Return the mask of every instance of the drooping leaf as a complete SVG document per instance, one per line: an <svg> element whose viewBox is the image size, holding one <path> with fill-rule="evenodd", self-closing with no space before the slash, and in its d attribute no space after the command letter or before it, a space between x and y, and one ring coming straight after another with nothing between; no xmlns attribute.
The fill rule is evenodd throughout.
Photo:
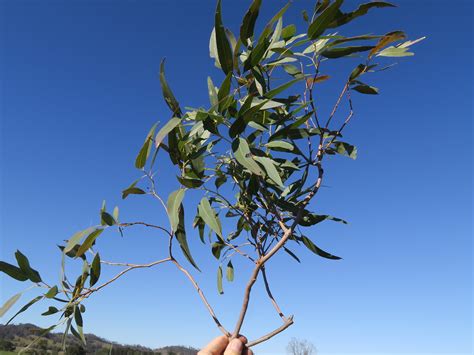
<svg viewBox="0 0 474 355"><path fill-rule="evenodd" d="M263 171L252 157L247 141L243 138L238 138L233 141L232 146L233 152L235 157L238 162L252 173L260 176L264 176L265 174Z"/></svg>
<svg viewBox="0 0 474 355"><path fill-rule="evenodd" d="M377 56L386 57L401 57L412 56L415 54L412 52L408 52L409 48L403 47L399 47L389 46L383 50L378 53Z"/></svg>
<svg viewBox="0 0 474 355"><path fill-rule="evenodd" d="M216 87L215 87L211 78L212 77L208 77L207 81L208 85L208 90L210 102L211 106L217 108L218 103L217 92Z"/></svg>
<svg viewBox="0 0 474 355"><path fill-rule="evenodd" d="M114 219L117 222L115 223L119 223L119 208L120 207L116 206L113 211L113 215L112 215Z"/></svg>
<svg viewBox="0 0 474 355"><path fill-rule="evenodd" d="M365 15L371 8L396 7L393 4L381 1L375 1L360 5L356 10L352 12L346 13L339 12L335 20L331 22L328 26L328 28L333 28L341 26L348 23L356 18Z"/></svg>
<svg viewBox="0 0 474 355"><path fill-rule="evenodd" d="M299 263L301 263L300 259L289 249L285 247L283 247L284 251L287 253L294 259Z"/></svg>
<svg viewBox="0 0 474 355"><path fill-rule="evenodd" d="M230 282L232 282L234 279L234 268L230 259L227 265L226 274L226 279Z"/></svg>
<svg viewBox="0 0 474 355"><path fill-rule="evenodd" d="M339 260L342 258L326 252L318 247L308 238L304 236L301 237L301 238L305 246L314 253L322 257L333 260Z"/></svg>
<svg viewBox="0 0 474 355"><path fill-rule="evenodd" d="M218 0L216 8L215 17L215 34L217 50L218 57L220 65L222 69L226 75L233 70L233 53L224 27L222 21L221 0Z"/></svg>
<svg viewBox="0 0 474 355"><path fill-rule="evenodd" d="M197 265L192 256L188 245L186 236L185 225L184 207L181 203L181 205L179 209L179 220L177 228L175 234L177 240L185 257L196 269L200 271L199 267Z"/></svg>
<svg viewBox="0 0 474 355"><path fill-rule="evenodd" d="M122 191L122 199L125 199L129 195L133 194L137 195L146 194L146 192L140 188L136 187L130 187Z"/></svg>
<svg viewBox="0 0 474 355"><path fill-rule="evenodd" d="M265 144L268 148L280 151L287 151L292 152L295 148L296 147L292 144L288 142L279 140L273 140L275 141L271 141Z"/></svg>
<svg viewBox="0 0 474 355"><path fill-rule="evenodd" d="M221 227L214 210L211 206L208 199L203 196L198 207L198 211L199 215L206 224L222 239L223 239L222 231Z"/></svg>
<svg viewBox="0 0 474 355"><path fill-rule="evenodd" d="M343 2L343 0L337 0L330 5L323 11L318 15L310 25L308 29L308 35L309 39L313 40L317 38L324 33L325 29L326 30L336 17Z"/></svg>
<svg viewBox="0 0 474 355"><path fill-rule="evenodd" d="M255 160L262 164L265 170L268 177L278 186L282 188L284 187L283 183L273 160L267 157L260 157L256 156Z"/></svg>
<svg viewBox="0 0 474 355"><path fill-rule="evenodd" d="M223 82L218 92L218 106L219 112L222 112L227 108L228 104L227 100L226 100L230 92L231 84L232 72L229 72Z"/></svg>
<svg viewBox="0 0 474 355"><path fill-rule="evenodd" d="M363 64L359 64L351 73L349 79L349 81L352 81L359 77L362 74L367 70L367 66Z"/></svg>
<svg viewBox="0 0 474 355"><path fill-rule="evenodd" d="M100 277L101 270L101 266L100 257L99 253L96 253L91 265L90 276L90 287L91 287L95 284L96 284Z"/></svg>
<svg viewBox="0 0 474 355"><path fill-rule="evenodd" d="M142 169L145 165L150 153L152 143L152 139L154 135L155 130L157 126L157 123L155 123L150 130L145 139L144 143L137 156L135 162L135 167L139 169Z"/></svg>
<svg viewBox="0 0 474 355"><path fill-rule="evenodd" d="M19 281L24 281L28 280L28 276L19 268L6 262L0 261L0 271L15 279Z"/></svg>
<svg viewBox="0 0 474 355"><path fill-rule="evenodd" d="M242 24L240 28L240 38L243 44L247 47L247 39L253 37L256 20L258 16L262 0L254 0L245 15Z"/></svg>
<svg viewBox="0 0 474 355"><path fill-rule="evenodd" d="M15 253L15 257L17 261L19 267L23 273L27 276L30 281L37 283L42 281L39 273L31 267L28 258L24 255L18 250Z"/></svg>
<svg viewBox="0 0 474 355"><path fill-rule="evenodd" d="M17 316L25 311L29 308L34 304L40 300L43 299L43 296L37 296L20 309L15 315L8 320L5 325L7 325L11 323Z"/></svg>
<svg viewBox="0 0 474 355"><path fill-rule="evenodd" d="M171 227L174 232L175 230L176 232L179 221L179 209L184 196L186 190L184 189L179 189L177 190L172 192L169 196L167 202L167 211L170 222Z"/></svg>
<svg viewBox="0 0 474 355"><path fill-rule="evenodd" d="M221 266L219 266L217 272L217 287L219 294L223 294L224 293L223 288L222 282L223 276L223 274Z"/></svg>
<svg viewBox="0 0 474 355"><path fill-rule="evenodd" d="M184 186L190 188L197 188L203 185L205 183L202 180L193 178L186 178L180 177L178 176L177 178L180 183Z"/></svg>
<svg viewBox="0 0 474 355"><path fill-rule="evenodd" d="M160 82L164 99L166 103L174 115L180 117L182 113L179 104L169 86L165 76L165 70L164 66L165 64L165 60L164 58L161 62L160 67ZM160 144L156 144L157 148Z"/></svg>
<svg viewBox="0 0 474 355"><path fill-rule="evenodd" d="M17 293L19 294L16 294L10 298L4 303L0 309L0 318L3 317L20 298L21 297L21 293Z"/></svg>
<svg viewBox="0 0 474 355"><path fill-rule="evenodd" d="M157 134L155 138L155 145L157 149L161 144L163 140L172 130L178 126L181 121L181 118L177 117L173 117L163 126Z"/></svg>

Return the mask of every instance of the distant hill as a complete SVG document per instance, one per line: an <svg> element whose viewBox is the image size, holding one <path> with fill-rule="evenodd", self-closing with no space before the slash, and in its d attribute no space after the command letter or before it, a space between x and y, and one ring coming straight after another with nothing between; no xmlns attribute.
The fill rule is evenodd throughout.
<svg viewBox="0 0 474 355"><path fill-rule="evenodd" d="M70 334L66 340L66 352L62 352L62 333L49 333L36 341L29 349L28 354L74 355L93 354L136 355L143 354L166 355L196 355L198 349L182 346L170 346L159 349L153 349L138 345L125 345L109 341L92 334L85 334L87 346L85 346ZM10 325L6 326L0 324L0 355L7 354L10 352L17 352L26 347L37 338L37 335L42 329L32 324L28 324Z"/></svg>

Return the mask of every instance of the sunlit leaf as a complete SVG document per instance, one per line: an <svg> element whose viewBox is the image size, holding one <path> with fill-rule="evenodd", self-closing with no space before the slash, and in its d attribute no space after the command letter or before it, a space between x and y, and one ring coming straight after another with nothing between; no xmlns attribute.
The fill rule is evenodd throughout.
<svg viewBox="0 0 474 355"><path fill-rule="evenodd" d="M233 54L226 32L224 27L222 21L221 0L218 0L215 15L215 34L217 50L220 65L222 69L226 75L233 70Z"/></svg>
<svg viewBox="0 0 474 355"><path fill-rule="evenodd" d="M181 121L181 118L177 117L173 117L163 126L157 134L155 138L155 146L158 148L161 144L163 140L172 130L178 126Z"/></svg>
<svg viewBox="0 0 474 355"><path fill-rule="evenodd" d="M223 239L222 230L217 218L214 210L211 206L208 199L205 197L203 197L199 204L198 209L199 215L208 226L222 239Z"/></svg>
<svg viewBox="0 0 474 355"><path fill-rule="evenodd" d="M230 282L232 282L234 279L234 268L230 259L227 265L226 274L226 279Z"/></svg>
<svg viewBox="0 0 474 355"><path fill-rule="evenodd" d="M76 257L79 257L83 255L86 251L90 249L90 248L94 243L97 238L103 231L103 229L99 228L98 228L88 235L88 236L83 243L79 248L76 254Z"/></svg>
<svg viewBox="0 0 474 355"><path fill-rule="evenodd" d="M16 294L10 298L4 303L0 309L0 318L3 317L20 298L21 297L21 293L17 293L19 294Z"/></svg>
<svg viewBox="0 0 474 355"><path fill-rule="evenodd" d="M219 294L223 294L224 293L223 288L222 282L223 276L223 274L221 266L219 266L217 272L217 286Z"/></svg>
<svg viewBox="0 0 474 355"><path fill-rule="evenodd" d="M337 0L330 5L316 17L314 21L310 25L308 29L308 37L312 40L317 38L324 33L324 31L328 28L330 24L336 17L343 2L343 0Z"/></svg>
<svg viewBox="0 0 474 355"><path fill-rule="evenodd" d="M179 220L179 209L184 196L186 190L184 189L179 189L177 190L172 192L169 196L167 202L167 211L170 222L171 228L174 231L176 231Z"/></svg>
<svg viewBox="0 0 474 355"><path fill-rule="evenodd" d="M182 113L179 104L169 86L166 79L164 70L165 71L164 67L165 63L165 59L164 58L161 62L160 67L160 82L164 99L166 103L174 115L180 117ZM156 147L160 146L156 143Z"/></svg>

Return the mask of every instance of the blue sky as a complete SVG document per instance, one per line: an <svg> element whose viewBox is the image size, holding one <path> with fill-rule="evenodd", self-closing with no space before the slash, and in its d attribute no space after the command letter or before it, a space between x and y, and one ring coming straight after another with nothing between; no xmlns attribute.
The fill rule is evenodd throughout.
<svg viewBox="0 0 474 355"><path fill-rule="evenodd" d="M373 84L381 88L381 96L355 96L356 116L345 137L359 148L358 160L334 159L328 167L327 188L319 195L318 206L326 212L350 220L349 226L327 225L313 229L320 245L345 259L337 262L319 258L301 250L301 265L282 255L270 261L268 278L273 279L273 291L286 313L295 315L295 325L271 341L255 348L259 354L282 354L290 337L305 338L314 343L322 354L372 353L377 354L466 354L472 351L472 6L469 1L404 1L395 9L377 10L340 32L350 34L404 29L412 39L427 35L427 39L413 48L417 56L401 60L397 67L373 77ZM160 58L167 57L167 78L183 106L199 106L208 104L206 79L209 74L219 83L223 78L208 55L208 41L213 21L214 1L78 1L2 1L1 6L1 200L0 259L12 262L15 250L19 248L52 284L57 281L60 257L55 244L97 221L98 211L104 198L109 206L120 205L122 221L139 219L162 223L167 221L154 202L140 197L122 201L119 192L139 176L132 163L148 130L156 120L166 121L170 115L162 99L157 75ZM85 330L122 343L137 343L155 347L173 344L200 346L219 334L191 286L170 264L153 269L136 271L86 302ZM210 272L196 276L225 324L233 328L249 269L237 262L235 284L227 285L225 296L218 296L215 287L216 262L195 235L188 238L199 265ZM116 261L147 262L163 257L165 246L158 237L138 228L122 238L110 232L101 239L102 258ZM280 324L263 292L256 291L243 330L251 338L259 337ZM223 1L225 25L237 31L248 1ZM311 8L312 1L295 1L284 21L304 30L299 11ZM40 304L17 319L46 326L52 322L39 316L48 305ZM0 286L2 302L25 287L2 276ZM158 187L168 192L178 187L172 171L164 169ZM260 17L262 23L285 3L266 0ZM347 0L347 9L358 3Z"/></svg>

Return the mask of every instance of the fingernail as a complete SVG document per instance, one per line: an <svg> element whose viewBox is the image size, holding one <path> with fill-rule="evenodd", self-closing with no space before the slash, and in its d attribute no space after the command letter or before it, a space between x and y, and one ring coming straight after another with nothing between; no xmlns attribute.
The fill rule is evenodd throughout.
<svg viewBox="0 0 474 355"><path fill-rule="evenodd" d="M230 343L229 345L229 349L233 351L239 352L240 353L243 349L243 345L241 341L237 339L233 339Z"/></svg>

